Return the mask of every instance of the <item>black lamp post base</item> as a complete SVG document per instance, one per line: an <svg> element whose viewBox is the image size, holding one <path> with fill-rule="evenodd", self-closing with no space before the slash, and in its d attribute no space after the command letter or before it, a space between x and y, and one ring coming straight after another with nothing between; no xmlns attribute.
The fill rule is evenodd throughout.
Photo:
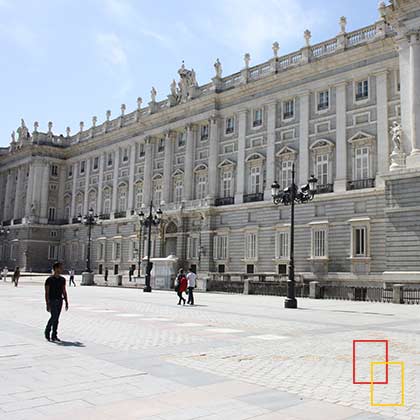
<svg viewBox="0 0 420 420"><path fill-rule="evenodd" d="M147 285L143 288L143 292L151 292L152 290L151 286L147 286Z"/></svg>
<svg viewBox="0 0 420 420"><path fill-rule="evenodd" d="M284 305L285 308L296 309L297 307L297 300L294 298L288 298L288 296L285 300Z"/></svg>

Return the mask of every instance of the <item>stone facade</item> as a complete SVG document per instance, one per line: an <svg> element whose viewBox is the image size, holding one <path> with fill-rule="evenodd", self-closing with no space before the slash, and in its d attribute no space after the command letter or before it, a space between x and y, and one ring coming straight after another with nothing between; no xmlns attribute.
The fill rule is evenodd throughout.
<svg viewBox="0 0 420 420"><path fill-rule="evenodd" d="M148 107L138 98L135 112L127 113L123 103L119 117L112 119L108 110L105 122L99 125L95 116L89 129L82 122L77 134L55 135L49 122L47 133L39 132L37 122L31 134L23 121L9 147L0 152L0 217L3 223L0 264L35 270L47 270L54 259L63 259L67 267L81 270L85 267L87 227L79 224L76 217L92 208L101 217L101 223L92 230L92 265L96 271L124 272L137 262L140 242L140 255L144 257L144 232L140 241L139 210L147 207L151 201L164 212L163 224L153 230L153 256L176 255L184 265L194 264L200 273L225 272L284 273L288 262L289 228L289 208L274 206L271 201L271 185L276 179L283 188L290 184L292 162L296 165L298 184L305 184L311 173L318 178L318 193L312 203L296 206L296 271L307 277L372 281L392 279L404 270L410 279L420 279L419 236L420 204L416 195L420 179L420 96L420 9L417 1L401 0L390 5L380 4L380 19L371 26L347 33L345 17L340 19L340 32L334 39L312 46L310 31L305 31L305 46L296 52L280 57L278 43L273 43L273 58L262 64L250 66L250 54L245 54L241 72L223 78L220 60L215 62L215 76L210 83L199 86L194 72L181 65L178 82L172 81L167 101L157 101L154 87Z"/></svg>

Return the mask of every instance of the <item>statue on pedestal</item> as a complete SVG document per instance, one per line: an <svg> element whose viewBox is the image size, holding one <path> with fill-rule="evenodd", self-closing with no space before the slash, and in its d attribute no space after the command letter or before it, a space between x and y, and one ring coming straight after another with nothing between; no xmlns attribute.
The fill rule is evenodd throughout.
<svg viewBox="0 0 420 420"><path fill-rule="evenodd" d="M398 122L394 121L390 129L390 132L392 137L392 141L394 146L393 151L397 152L401 152L401 138L402 130L400 125Z"/></svg>
<svg viewBox="0 0 420 420"><path fill-rule="evenodd" d="M215 63L214 62L215 73L216 73L215 77L217 78L221 78L222 76L222 66L220 60L219 62L219 58L218 57Z"/></svg>
<svg viewBox="0 0 420 420"><path fill-rule="evenodd" d="M150 93L151 97L151 102L156 102L157 91L156 90L153 86Z"/></svg>
<svg viewBox="0 0 420 420"><path fill-rule="evenodd" d="M27 128L23 119L21 119L21 125L17 130L18 137L18 141L21 142L26 140L31 137L30 136L28 128Z"/></svg>
<svg viewBox="0 0 420 420"><path fill-rule="evenodd" d="M405 154L403 153L401 141L402 132L402 128L398 122L394 121L390 129L391 138L393 143L393 150L390 157L391 161L390 170L391 171L399 170L405 166Z"/></svg>

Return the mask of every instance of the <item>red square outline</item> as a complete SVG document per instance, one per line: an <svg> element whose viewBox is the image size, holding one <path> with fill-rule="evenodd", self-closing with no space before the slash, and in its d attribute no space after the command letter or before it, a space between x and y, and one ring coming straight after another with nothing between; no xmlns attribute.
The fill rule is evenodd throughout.
<svg viewBox="0 0 420 420"><path fill-rule="evenodd" d="M389 362L388 340L353 340L353 384L373 384L377 385L382 384L388 384L388 364L386 364L386 378L385 382L356 381L356 343L372 343L370 342L379 343L385 343L385 362Z"/></svg>

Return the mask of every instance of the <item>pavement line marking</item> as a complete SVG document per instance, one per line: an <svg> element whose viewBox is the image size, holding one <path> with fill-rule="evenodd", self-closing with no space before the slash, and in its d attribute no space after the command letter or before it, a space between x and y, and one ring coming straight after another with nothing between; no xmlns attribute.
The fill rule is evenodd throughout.
<svg viewBox="0 0 420 420"><path fill-rule="evenodd" d="M125 313L117 313L116 316L119 317L139 317L143 316L141 314Z"/></svg>
<svg viewBox="0 0 420 420"><path fill-rule="evenodd" d="M289 337L276 335L266 334L268 335L257 335L249 336L246 338L254 339L265 340L270 341L286 339Z"/></svg>
<svg viewBox="0 0 420 420"><path fill-rule="evenodd" d="M97 313L116 313L118 312L114 310L110 310L104 309L106 310L93 310L90 312Z"/></svg>
<svg viewBox="0 0 420 420"><path fill-rule="evenodd" d="M165 318L164 318L144 318L144 321L153 321L168 322L172 320Z"/></svg>
<svg viewBox="0 0 420 420"><path fill-rule="evenodd" d="M182 327L197 327L202 326L202 324L194 323L180 323L179 326Z"/></svg>
<svg viewBox="0 0 420 420"><path fill-rule="evenodd" d="M236 333L245 332L242 330L235 329L223 328L207 328L206 331L218 333Z"/></svg>

